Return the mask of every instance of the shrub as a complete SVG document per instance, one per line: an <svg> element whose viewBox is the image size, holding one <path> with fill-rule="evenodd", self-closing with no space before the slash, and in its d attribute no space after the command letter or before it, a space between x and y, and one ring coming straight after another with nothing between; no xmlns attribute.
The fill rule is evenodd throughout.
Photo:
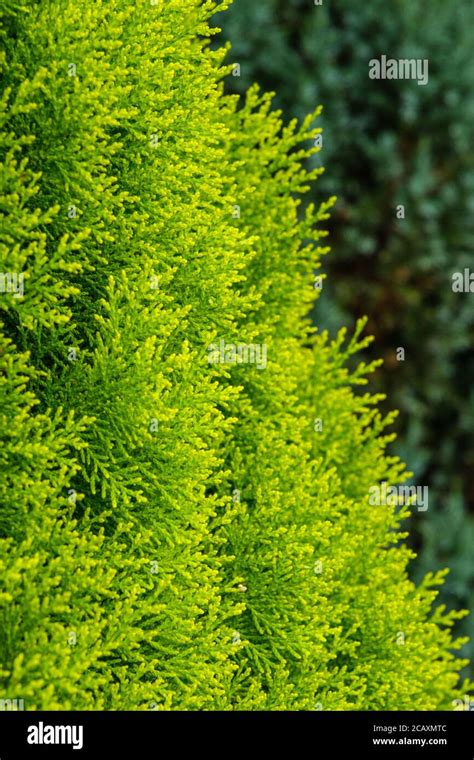
<svg viewBox="0 0 474 760"><path fill-rule="evenodd" d="M421 0L402 0L389 6L382 0L375 0L362 6L349 0L332 0L317 6L300 0L237 0L228 13L217 18L233 45L232 59L241 65L228 80L230 87L243 93L253 81L278 92L275 103L289 115L302 116L322 102L323 148L314 161L318 166L322 156L327 169L312 195L315 199L335 194L338 198L330 228L334 254L324 262L329 274L314 318L332 330L364 314L369 314L369 329L376 339L367 357L384 356L384 370L376 373L375 384L402 413L396 425L400 437L396 451L408 464L416 482L430 485L430 508L416 524L421 554L415 575L418 579L429 568L449 564L452 570L441 597L449 604L472 606L473 570L471 559L474 499L470 476L474 460L469 421L473 418L472 393L467 378L473 375L473 314L469 297L451 292L451 275L469 267L474 238L474 152L474 123L472 33L474 7L469 0L437 0L428 6ZM411 81L373 81L368 78L368 61L381 56L429 59L429 83L422 87ZM405 361L397 361L397 347L405 348ZM405 206L405 219L397 218L397 206ZM464 629L474 634L474 619Z"/></svg>
<svg viewBox="0 0 474 760"><path fill-rule="evenodd" d="M223 95L223 51L210 51L208 20L216 9L214 2L95 0L48 3L7 1L3 7L2 270L11 275L1 299L1 538L1 679L4 698L23 698L27 709L315 709L443 708L463 692L450 627L459 614L432 607L442 575L428 576L418 588L406 577L410 551L401 544L400 522L408 508L370 508L368 489L382 479L394 484L405 478L401 461L385 454L387 424L375 407L380 397L353 393L375 365L346 369L347 360L369 341L360 337L363 322L349 341L317 333L306 316L314 300L313 274L325 249L320 243L332 201L301 211L300 196L319 172L302 168L315 149L304 147L316 135L312 117L284 128L268 97L251 89L244 103Z"/></svg>

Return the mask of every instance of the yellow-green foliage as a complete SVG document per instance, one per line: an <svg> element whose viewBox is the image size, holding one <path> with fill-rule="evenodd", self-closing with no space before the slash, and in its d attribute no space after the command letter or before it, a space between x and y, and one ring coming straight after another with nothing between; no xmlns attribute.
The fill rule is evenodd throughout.
<svg viewBox="0 0 474 760"><path fill-rule="evenodd" d="M208 22L216 3L193 0L29 0L5 0L2 11L1 272L24 274L24 296L5 286L0 294L0 417L2 444L0 455L0 673L2 698L24 698L26 709L445 709L462 692L449 629L454 615L430 611L439 577L417 590L406 576L409 553L400 543L400 516L392 507L370 507L369 488L383 479L394 484L404 478L402 464L383 453L388 439L373 397L352 392L371 368L346 369L350 356L359 349L362 324L347 346L343 335L333 344L312 329L306 316L314 300L313 275L325 250L318 243L331 202L302 210L299 197L318 173L308 174L301 165L310 152L314 114L302 125L283 128L268 99L252 88L244 104L222 94L223 51L210 52ZM266 365L209 363L209 346L220 343L266 346Z"/></svg>

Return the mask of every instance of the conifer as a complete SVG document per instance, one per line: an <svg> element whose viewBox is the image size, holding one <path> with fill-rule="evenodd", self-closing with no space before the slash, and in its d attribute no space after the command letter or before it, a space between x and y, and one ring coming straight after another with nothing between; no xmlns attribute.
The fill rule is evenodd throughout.
<svg viewBox="0 0 474 760"><path fill-rule="evenodd" d="M314 115L282 129L280 114L270 111L271 98L251 88L244 103L223 94L224 50L211 51L209 22L217 4L195 0L102 0L6 1L2 10L1 271L24 276L24 292L0 293L1 518L0 523L1 691L5 698L24 698L26 709L433 709L445 707L466 690L458 685L460 666L449 630L457 614L432 609L439 575L417 589L405 575L409 557L399 523L409 510L368 506L370 485L403 479L403 464L384 453L389 437L376 406L379 398L353 392L373 366L348 369L351 356L363 345L362 322L348 343L316 332L307 316L317 293L313 281L323 253L324 224L333 201L303 208L301 197L319 172L303 168L318 130ZM228 345L265 346L266 363L209 361L209 347L223 340Z"/></svg>

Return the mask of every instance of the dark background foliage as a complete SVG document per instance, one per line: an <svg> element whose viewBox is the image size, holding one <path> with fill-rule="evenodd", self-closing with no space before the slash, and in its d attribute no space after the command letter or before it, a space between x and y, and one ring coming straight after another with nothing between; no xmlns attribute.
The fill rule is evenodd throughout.
<svg viewBox="0 0 474 760"><path fill-rule="evenodd" d="M228 88L242 93L255 80L266 90L276 91L275 107L283 108L285 119L303 116L322 103L323 146L315 160L327 168L313 191L317 203L335 193L338 198L330 226L332 254L325 259L326 278L315 316L318 325L333 331L367 313L368 331L376 337L368 355L386 360L373 381L376 387L389 395L384 408L399 408L397 453L408 463L415 484L429 486L429 510L416 514L411 539L419 555L411 570L417 579L426 571L448 566L452 568L441 598L449 606L474 608L474 494L473 389L474 293L452 293L452 274L472 265L474 244L474 58L472 51L474 12L473 0L372 0L368 4L347 0L323 0L322 6L307 0L235 0L230 10L216 17L225 38L232 42L231 60L240 64L240 76L229 76ZM429 82L425 87L412 80L371 80L368 76L368 60L384 55L394 58L420 58L429 60ZM474 617L472 613L460 626L474 639ZM398 205L405 206L405 219L397 219ZM405 360L396 359L399 347L405 349ZM474 657L472 640L468 653Z"/></svg>

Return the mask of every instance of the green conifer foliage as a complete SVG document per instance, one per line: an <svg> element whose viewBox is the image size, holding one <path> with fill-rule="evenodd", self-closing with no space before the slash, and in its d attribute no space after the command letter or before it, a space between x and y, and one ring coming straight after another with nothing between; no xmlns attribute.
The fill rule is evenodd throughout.
<svg viewBox="0 0 474 760"><path fill-rule="evenodd" d="M303 116L321 102L322 152L313 157L314 166L324 164L327 170L313 189L313 199L338 196L329 227L333 254L326 261L328 275L313 318L320 327L323 322L332 332L363 315L369 315L368 329L375 337L366 359L384 357L384 366L372 379L399 411L395 449L414 474L414 482L430 486L430 507L416 522L410 540L420 553L410 572L418 579L430 568L450 566L451 571L441 595L447 605L473 607L474 569L471 559L474 536L474 490L472 486L474 398L469 380L474 371L474 314L469 294L453 293L452 275L472 266L474 240L474 59L472 52L474 5L471 0L411 0L356 2L352 0L325 0L319 4L308 0L238 0L214 21L232 43L231 59L241 67L227 81L228 88L243 94L253 81L276 93L274 104L283 109L285 119ZM420 59L428 62L429 82L422 87L412 80L370 80L369 62L384 55L396 59ZM466 653L473 658L474 620L471 615L457 627L472 638Z"/></svg>
<svg viewBox="0 0 474 760"><path fill-rule="evenodd" d="M0 417L2 438L0 480L0 678L2 698L24 698L26 709L319 709L442 708L462 693L450 627L457 614L431 609L441 577L429 578L418 590L405 576L409 553L400 543L400 518L408 511L368 505L369 487L383 479L394 484L403 478L403 465L383 452L388 439L373 397L353 393L371 367L346 370L348 358L366 342L357 335L347 344L315 332L306 316L315 298L313 277L325 248L319 244L332 201L301 211L300 198L316 175L303 169L314 116L284 129L268 98L251 89L244 104L223 95L223 53L209 50L209 21L216 3L193 0L98 0L6 1L2 9L1 272L12 275L0 295ZM236 361L235 346L246 346L244 361ZM12 286L24 275L24 294Z"/></svg>

